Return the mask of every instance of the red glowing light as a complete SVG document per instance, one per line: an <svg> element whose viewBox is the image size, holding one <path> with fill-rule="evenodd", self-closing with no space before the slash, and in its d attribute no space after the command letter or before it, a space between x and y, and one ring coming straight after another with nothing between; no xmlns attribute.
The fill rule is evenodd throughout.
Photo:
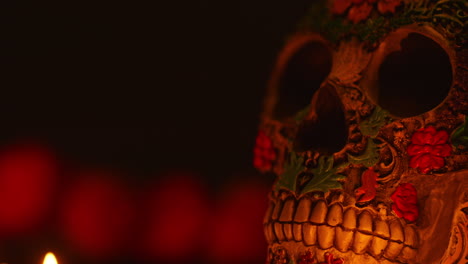
<svg viewBox="0 0 468 264"><path fill-rule="evenodd" d="M125 247L130 235L130 229L134 215L133 206L130 195L124 184L111 177L106 177L106 173L88 173L81 176L65 196L62 211L63 232L73 246L83 254L94 257L105 257L117 255Z"/></svg>
<svg viewBox="0 0 468 264"><path fill-rule="evenodd" d="M57 170L58 166L55 157L48 149L43 146L30 144L12 146L0 153L0 232L4 234L13 234L26 231L37 225L46 216L51 205L52 198L56 184Z"/></svg>
<svg viewBox="0 0 468 264"><path fill-rule="evenodd" d="M244 181L230 187L224 196L220 200L210 228L211 233L209 240L209 253L216 263L240 263L251 262L255 260L261 261L266 258L265 253L266 244L263 232L262 222L267 206L267 194L269 189L266 185L259 182L250 181Z"/></svg>
<svg viewBox="0 0 468 264"><path fill-rule="evenodd" d="M192 257L201 246L200 242L204 239L206 231L206 221L208 214L207 200L205 196L204 188L191 173L181 172L172 172L163 180L154 184L146 200L147 206L145 210L149 214L147 218L147 224L142 241L145 255L150 258L168 260L187 259Z"/></svg>

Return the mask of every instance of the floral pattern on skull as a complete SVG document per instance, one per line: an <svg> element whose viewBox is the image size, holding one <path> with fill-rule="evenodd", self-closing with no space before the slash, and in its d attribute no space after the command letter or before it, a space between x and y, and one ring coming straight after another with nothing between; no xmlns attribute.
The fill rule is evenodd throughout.
<svg viewBox="0 0 468 264"><path fill-rule="evenodd" d="M411 145L407 148L408 153L411 157L410 164L409 164L411 168L418 168L419 172L425 174L441 168L445 165L444 157L448 157L451 153L452 149L448 142L449 134L445 131L437 131L434 127L430 126L419 130L414 133L411 139Z"/></svg>
<svg viewBox="0 0 468 264"><path fill-rule="evenodd" d="M328 2L316 1L295 35L290 38L280 55L270 81L259 128L266 140L258 140L255 152L259 171L273 172L277 177L270 195L270 205L264 220L264 232L271 253L280 248L285 252L276 256L288 256L288 263L327 263L336 261L348 264L413 263L448 263L467 258L468 240L465 232L468 221L463 215L468 197L468 154L466 124L468 109L468 52L466 41L468 7L466 1L450 0L332 0Z"/></svg>

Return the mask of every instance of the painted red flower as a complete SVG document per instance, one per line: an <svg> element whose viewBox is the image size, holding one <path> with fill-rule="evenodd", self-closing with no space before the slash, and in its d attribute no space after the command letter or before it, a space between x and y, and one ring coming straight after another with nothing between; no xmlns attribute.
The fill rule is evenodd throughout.
<svg viewBox="0 0 468 264"><path fill-rule="evenodd" d="M434 127L430 126L426 128L420 129L414 133L411 139L411 143L407 149L408 155L411 156L409 166L412 168L417 168L420 173L426 174L433 170L442 168L445 164L444 157L450 156L452 149L448 142L449 136L447 132L442 130L437 132Z"/></svg>
<svg viewBox="0 0 468 264"><path fill-rule="evenodd" d="M370 14L373 9L376 2L377 2L377 10L382 14L390 13L394 13L397 6L401 5L401 0L334 0L332 6L331 12L334 14L341 15L345 14L348 9L347 17L352 23L357 23L364 20L368 18Z"/></svg>
<svg viewBox="0 0 468 264"><path fill-rule="evenodd" d="M267 264L288 264L289 262L289 258L287 253L285 249L279 248L274 252L270 251L269 258L267 261Z"/></svg>
<svg viewBox="0 0 468 264"><path fill-rule="evenodd" d="M253 163L255 168L262 172L265 172L271 170L273 162L276 158L276 153L273 147L272 141L263 131L259 131L256 140L256 144L254 150L254 158Z"/></svg>
<svg viewBox="0 0 468 264"><path fill-rule="evenodd" d="M344 262L345 261L341 258L334 259L333 255L332 254L327 252L326 254L325 252L325 262L318 263L321 264L343 264Z"/></svg>
<svg viewBox="0 0 468 264"><path fill-rule="evenodd" d="M392 201L393 199L392 209L397 215L398 217L403 218L411 222L415 222L419 214L418 210L417 201L417 195L416 190L412 184L408 183L401 183L397 188L391 196Z"/></svg>
<svg viewBox="0 0 468 264"><path fill-rule="evenodd" d="M313 264L314 262L313 256L311 252L309 251L308 251L304 254L299 256L298 262L296 263L301 264Z"/></svg>
<svg viewBox="0 0 468 264"><path fill-rule="evenodd" d="M372 167L371 167L365 171L361 176L361 187L357 188L355 191L355 196L358 203L368 202L374 199L376 195L377 180L378 174L376 173Z"/></svg>

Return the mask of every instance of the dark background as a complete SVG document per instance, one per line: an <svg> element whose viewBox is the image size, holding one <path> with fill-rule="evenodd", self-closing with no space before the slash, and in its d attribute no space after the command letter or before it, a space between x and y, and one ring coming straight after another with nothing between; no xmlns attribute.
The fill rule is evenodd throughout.
<svg viewBox="0 0 468 264"><path fill-rule="evenodd" d="M31 4L21 3L2 3L2 45L0 61L2 68L2 94L0 98L3 132L9 136L40 136L52 141L64 151L88 162L108 163L125 169L150 171L165 166L181 166L213 172L228 168L247 169L251 167L251 153L265 88L276 57L287 35L293 31L296 23L306 10L307 0L291 4L261 1L228 2L207 0L203 1L158 1L158 3L130 2L43 1Z"/></svg>
<svg viewBox="0 0 468 264"><path fill-rule="evenodd" d="M1 3L0 96L0 142L2 147L26 140L35 140L44 143L56 152L62 161L84 167L105 168L119 171L125 181L140 186L161 176L165 170L182 169L194 172L200 182L209 187L209 193L223 192L223 187L235 180L256 178L267 186L273 179L257 174L250 163L266 84L278 53L282 47L287 35L293 31L298 20L306 11L309 1L296 1L292 3L268 1L206 1L109 2L93 1L36 1L32 4L6 0ZM57 247L60 235L50 238L44 236L40 229L32 234L2 239L3 254L9 263L19 263L38 258L40 243ZM83 261L92 263L76 253L68 253ZM137 263L128 256L121 263ZM204 258L195 257L191 263L202 262Z"/></svg>

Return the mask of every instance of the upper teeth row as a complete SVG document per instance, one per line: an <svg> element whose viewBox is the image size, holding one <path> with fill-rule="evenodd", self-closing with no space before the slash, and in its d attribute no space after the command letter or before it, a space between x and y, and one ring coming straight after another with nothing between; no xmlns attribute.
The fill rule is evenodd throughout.
<svg viewBox="0 0 468 264"><path fill-rule="evenodd" d="M387 220L380 219L378 215L368 210L362 210L351 206L344 208L341 203L337 202L327 205L326 200L314 200L304 197L298 201L291 197L283 201L279 200L271 204L264 220L265 234L269 244L278 243L285 241L295 241L302 242L306 246L316 246L322 249L328 249L333 247L342 252L352 251L357 254L368 253L377 259L384 258L391 260L398 260L405 263L415 258L418 246L418 235L413 226L403 223L399 219Z"/></svg>

